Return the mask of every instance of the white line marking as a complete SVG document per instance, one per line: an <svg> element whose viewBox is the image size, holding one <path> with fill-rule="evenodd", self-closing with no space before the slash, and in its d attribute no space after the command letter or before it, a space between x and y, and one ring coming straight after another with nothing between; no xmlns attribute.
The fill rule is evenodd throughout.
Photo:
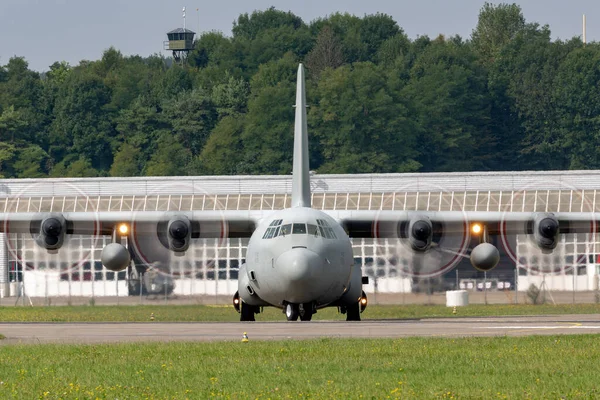
<svg viewBox="0 0 600 400"><path fill-rule="evenodd" d="M530 329L600 329L600 325L598 326L582 326L576 325L578 326L494 326L482 327L477 328L472 326L472 329Z"/></svg>

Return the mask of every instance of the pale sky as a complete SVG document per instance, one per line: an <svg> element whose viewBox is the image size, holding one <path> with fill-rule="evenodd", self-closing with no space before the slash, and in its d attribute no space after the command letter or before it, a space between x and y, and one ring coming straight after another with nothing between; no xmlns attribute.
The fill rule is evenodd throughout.
<svg viewBox="0 0 600 400"><path fill-rule="evenodd" d="M24 56L33 70L44 71L54 62L64 60L75 66L83 59L97 60L104 50L112 45L126 55L136 54L147 56L156 53L169 54L162 49L167 31L184 26L181 14L183 5L187 8L187 27L195 32L217 30L230 36L233 21L242 13L274 6L278 9L292 12L308 22L338 11L362 16L379 12L390 14L412 39L422 34L434 37L441 33L448 36L458 34L467 39L476 25L478 13L485 1L479 0L291 0L182 0L178 2L170 0L0 0L0 65L5 64L13 55ZM580 36L582 31L582 13L587 17L587 41L600 40L600 0L522 0L516 3L522 7L526 21L549 25L554 38L568 39L574 36Z"/></svg>

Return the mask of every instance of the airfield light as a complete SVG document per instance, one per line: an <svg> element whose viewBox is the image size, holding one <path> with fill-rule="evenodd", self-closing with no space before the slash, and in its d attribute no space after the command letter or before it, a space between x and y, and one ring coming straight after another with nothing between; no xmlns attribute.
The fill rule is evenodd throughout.
<svg viewBox="0 0 600 400"><path fill-rule="evenodd" d="M118 227L118 230L121 235L125 235L128 234L129 230L129 226L125 223L120 223Z"/></svg>
<svg viewBox="0 0 600 400"><path fill-rule="evenodd" d="M482 231L482 225L478 223L474 223L476 224L473 224L471 229L474 234L480 234Z"/></svg>

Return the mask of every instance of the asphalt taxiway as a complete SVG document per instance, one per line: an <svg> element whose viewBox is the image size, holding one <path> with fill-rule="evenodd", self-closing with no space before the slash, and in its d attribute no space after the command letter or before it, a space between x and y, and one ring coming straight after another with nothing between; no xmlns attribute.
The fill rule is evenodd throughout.
<svg viewBox="0 0 600 400"><path fill-rule="evenodd" d="M172 323L153 322L149 323L0 323L0 331L6 338L0 341L0 345L43 343L104 343L156 341L239 341L245 331L252 340L296 340L316 338L388 338L418 336L428 337L510 336L600 333L600 315L561 315L559 316L539 316L426 319L416 320L369 320L358 322L324 321L302 322L282 322Z"/></svg>

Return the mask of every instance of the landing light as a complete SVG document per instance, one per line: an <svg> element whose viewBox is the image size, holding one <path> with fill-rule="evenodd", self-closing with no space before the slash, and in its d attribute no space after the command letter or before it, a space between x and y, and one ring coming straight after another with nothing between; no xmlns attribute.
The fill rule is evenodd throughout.
<svg viewBox="0 0 600 400"><path fill-rule="evenodd" d="M125 223L120 223L118 227L118 230L121 235L125 235L128 234L129 230L129 226Z"/></svg>
<svg viewBox="0 0 600 400"><path fill-rule="evenodd" d="M239 299L237 298L234 299L234 304L238 304L239 303Z"/></svg>
<svg viewBox="0 0 600 400"><path fill-rule="evenodd" d="M474 234L480 234L482 231L482 225L478 223L474 223L476 224L473 224L471 229Z"/></svg>
<svg viewBox="0 0 600 400"><path fill-rule="evenodd" d="M363 297L362 299L361 297L361 304L363 304L363 305L367 303L367 299Z"/></svg>

